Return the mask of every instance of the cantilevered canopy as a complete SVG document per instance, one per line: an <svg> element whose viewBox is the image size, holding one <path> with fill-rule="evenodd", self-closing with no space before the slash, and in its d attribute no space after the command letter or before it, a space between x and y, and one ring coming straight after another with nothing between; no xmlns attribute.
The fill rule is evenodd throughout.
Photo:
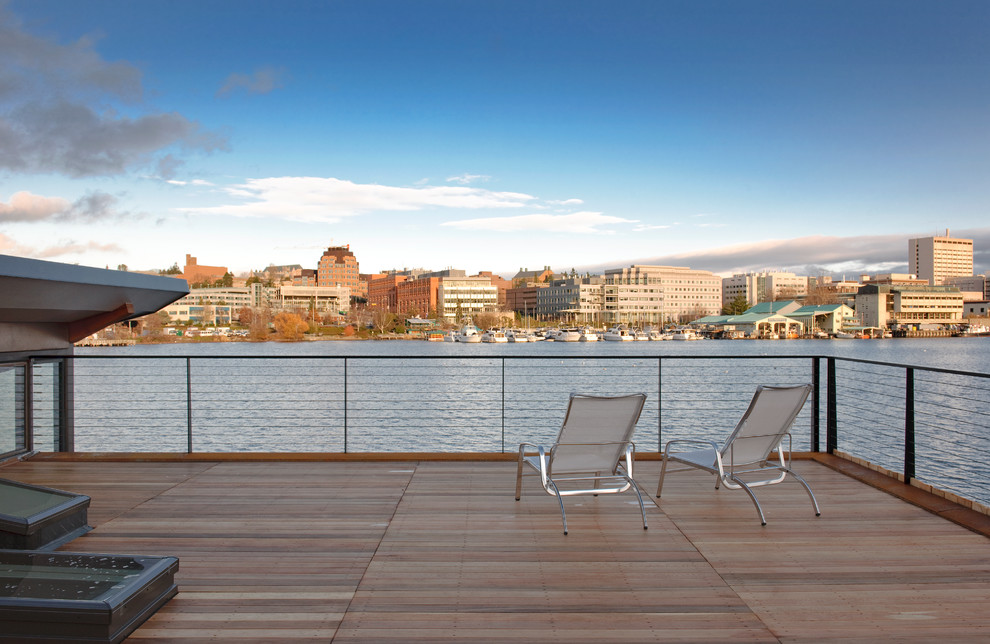
<svg viewBox="0 0 990 644"><path fill-rule="evenodd" d="M187 283L179 279L72 265L0 255L0 352L62 348L114 323L156 312L190 292Z"/></svg>

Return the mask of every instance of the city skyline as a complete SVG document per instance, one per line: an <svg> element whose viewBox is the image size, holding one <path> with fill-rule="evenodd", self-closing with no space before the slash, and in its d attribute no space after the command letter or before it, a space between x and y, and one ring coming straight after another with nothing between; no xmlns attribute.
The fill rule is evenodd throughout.
<svg viewBox="0 0 990 644"><path fill-rule="evenodd" d="M907 272L907 239L945 234L974 239L974 272L990 271L989 183L990 6L982 2L765 2L757 4L710 2L498 2L234 3L0 0L0 253L96 266L166 269L187 253L239 273L273 264L315 265L326 246L351 244L364 272L415 266L509 273L536 265L584 272L639 263L686 266L722 275L769 268L807 273Z"/></svg>

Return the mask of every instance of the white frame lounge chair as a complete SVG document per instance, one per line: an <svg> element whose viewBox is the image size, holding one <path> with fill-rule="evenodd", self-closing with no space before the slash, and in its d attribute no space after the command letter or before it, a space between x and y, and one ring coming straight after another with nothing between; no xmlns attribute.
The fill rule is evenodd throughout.
<svg viewBox="0 0 990 644"><path fill-rule="evenodd" d="M520 500L525 465L539 473L543 487L547 494L556 496L560 507L565 535L569 532L562 497L571 495L620 493L632 489L637 495L642 516L644 530L648 528L644 504L639 488L633 479L634 445L631 439L646 399L645 393L628 395L611 397L576 394L571 394L566 415L555 443L548 450L543 446L530 443L520 444L518 457L515 500ZM581 482L592 487L572 488L573 484Z"/></svg>
<svg viewBox="0 0 990 644"><path fill-rule="evenodd" d="M743 489L755 504L762 526L767 524L760 504L751 488L780 483L789 474L803 486L811 499L816 516L820 516L819 507L810 487L805 480L790 469L791 437L789 430L812 389L811 385L785 387L758 386L747 410L721 447L709 440L676 439L666 443L656 497L660 498L668 464L673 463L686 466L668 470L672 472L699 469L716 475L715 490L723 484L730 489ZM771 478L752 480L749 474L774 473ZM678 452L683 446L692 446L695 448ZM786 451L782 446L787 439ZM771 457L776 450L776 458Z"/></svg>

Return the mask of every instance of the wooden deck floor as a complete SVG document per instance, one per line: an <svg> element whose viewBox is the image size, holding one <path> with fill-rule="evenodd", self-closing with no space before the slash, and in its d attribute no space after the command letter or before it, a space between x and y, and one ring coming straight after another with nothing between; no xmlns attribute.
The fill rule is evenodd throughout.
<svg viewBox="0 0 990 644"><path fill-rule="evenodd" d="M761 528L751 503L741 491L713 491L709 478L694 473L669 477L660 505L648 502L649 531L643 531L633 496L567 498L570 535L563 535L556 501L527 479L521 502L513 501L514 464L502 462L256 462L108 463L31 460L0 467L0 476L90 494L93 531L62 550L126 554L166 554L180 557L179 594L131 636L130 641L399 642L619 642L959 641L990 638L990 540L812 461L796 463L818 496L824 514L816 519L803 489L793 482L760 490L769 525ZM660 463L645 462L636 473L645 491L654 492Z"/></svg>

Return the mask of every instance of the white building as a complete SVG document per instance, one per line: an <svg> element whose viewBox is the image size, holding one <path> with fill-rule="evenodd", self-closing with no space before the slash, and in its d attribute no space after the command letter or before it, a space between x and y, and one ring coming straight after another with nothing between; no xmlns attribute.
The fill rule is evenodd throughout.
<svg viewBox="0 0 990 644"><path fill-rule="evenodd" d="M455 322L459 322L458 315L463 318L482 312L495 312L498 308L498 288L492 285L489 277L443 277L438 287L438 311L442 317Z"/></svg>
<svg viewBox="0 0 990 644"><path fill-rule="evenodd" d="M808 292L809 277L787 272L775 272L765 271L736 274L730 277L722 278L722 305L726 306L740 296L745 297L750 308L761 302L797 299L805 297Z"/></svg>
<svg viewBox="0 0 990 644"><path fill-rule="evenodd" d="M961 323L963 314L963 295L956 287L932 286L864 285L859 291L856 297L856 315L862 325L870 327L881 327L898 325L941 324L945 325Z"/></svg>
<svg viewBox="0 0 990 644"><path fill-rule="evenodd" d="M951 238L947 229L946 236L910 239L908 244L910 272L928 281L929 285L944 285L947 278L973 276L973 239Z"/></svg>
<svg viewBox="0 0 990 644"><path fill-rule="evenodd" d="M606 270L604 275L602 320L603 324L658 325L670 322L687 322L704 316L720 314L722 305L721 278L710 272L681 267L634 265L628 268Z"/></svg>
<svg viewBox="0 0 990 644"><path fill-rule="evenodd" d="M346 287L327 287L279 285L267 288L258 282L244 287L227 287L192 289L187 295L164 309L173 322L200 322L208 324L228 324L239 319L239 311L245 307L252 309L269 308L273 310L286 310L301 309L318 313L331 312L346 312L350 307L350 289Z"/></svg>
<svg viewBox="0 0 990 644"><path fill-rule="evenodd" d="M570 321L595 324L599 324L603 305L603 280L599 275L594 277L574 278L552 280L548 287L536 289L536 315L546 318L564 319Z"/></svg>

